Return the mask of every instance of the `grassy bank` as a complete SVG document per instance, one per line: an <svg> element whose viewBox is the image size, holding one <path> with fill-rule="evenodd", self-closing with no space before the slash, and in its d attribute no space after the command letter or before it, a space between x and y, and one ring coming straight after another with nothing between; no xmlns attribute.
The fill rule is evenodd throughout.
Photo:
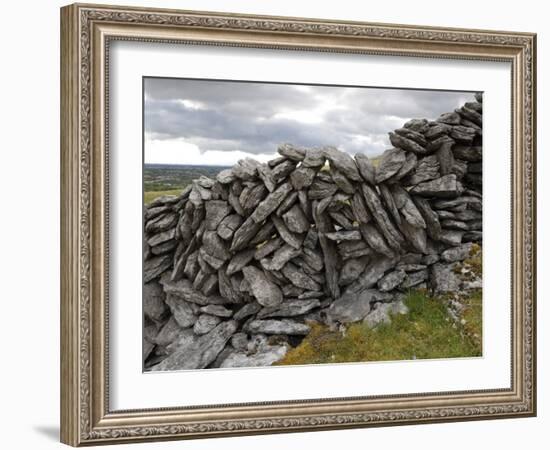
<svg viewBox="0 0 550 450"><path fill-rule="evenodd" d="M349 325L344 333L337 331L332 331L326 326L314 325L310 333L299 346L289 351L279 365L311 364L349 362L425 359L481 356L481 291L474 291L470 298L465 299L464 319L463 323L455 323L449 316L444 300L440 298L432 298L424 291L412 291L406 296L405 303L409 309L409 314L393 316L390 324L383 324L371 330L362 322Z"/></svg>
<svg viewBox="0 0 550 450"><path fill-rule="evenodd" d="M155 191L148 191L144 192L144 204L148 204L150 203L157 198L162 196L171 195L179 195L182 191L182 189L171 189L173 190Z"/></svg>

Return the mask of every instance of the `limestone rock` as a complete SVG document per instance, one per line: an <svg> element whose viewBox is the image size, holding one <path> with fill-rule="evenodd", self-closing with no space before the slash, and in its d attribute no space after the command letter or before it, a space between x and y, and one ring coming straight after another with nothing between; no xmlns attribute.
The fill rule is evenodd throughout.
<svg viewBox="0 0 550 450"><path fill-rule="evenodd" d="M406 278L400 286L400 288L405 289L409 289L413 287L418 285L424 281L428 279L428 269L423 269L418 271L412 272L408 272Z"/></svg>
<svg viewBox="0 0 550 450"><path fill-rule="evenodd" d="M172 257L168 254L164 254L166 255L157 256L144 261L143 268L143 273L144 283L147 283L157 278L172 266Z"/></svg>
<svg viewBox="0 0 550 450"><path fill-rule="evenodd" d="M325 278L328 290L332 298L336 298L340 295L340 291L338 283L338 272L337 267L339 263L339 258L335 243L329 240L325 235L327 233L331 231L331 223L328 217L318 209L319 203L314 203L313 209L314 221L318 231L318 240L324 256L325 274ZM310 290L319 290L315 288Z"/></svg>
<svg viewBox="0 0 550 450"><path fill-rule="evenodd" d="M208 305L200 308L200 312L206 314L210 315L224 318L228 318L232 316L233 314L231 310L221 305Z"/></svg>
<svg viewBox="0 0 550 450"><path fill-rule="evenodd" d="M261 228L263 224L256 222L251 216L246 219L238 229L234 233L230 249L231 252L239 251L246 247L246 246L258 232Z"/></svg>
<svg viewBox="0 0 550 450"><path fill-rule="evenodd" d="M452 150L454 157L460 159L471 162L478 162L482 160L482 148L478 146L457 145L452 148Z"/></svg>
<svg viewBox="0 0 550 450"><path fill-rule="evenodd" d="M264 258L272 253L281 247L284 243L280 237L276 237L266 242L261 244L255 251L254 255L254 259L259 260Z"/></svg>
<svg viewBox="0 0 550 450"><path fill-rule="evenodd" d="M238 162L233 168L233 174L238 178L245 180L249 180L254 179L257 175L257 169L260 164L259 162L251 158L248 157L243 159L238 161Z"/></svg>
<svg viewBox="0 0 550 450"><path fill-rule="evenodd" d="M305 215L302 210L298 205L294 205L290 210L283 215L283 219L286 225L291 232L298 233L304 233L308 231L310 227L309 221Z"/></svg>
<svg viewBox="0 0 550 450"><path fill-rule="evenodd" d="M234 174L232 169L224 169L218 173L216 177L217 181L223 184L228 184L233 182L236 178Z"/></svg>
<svg viewBox="0 0 550 450"><path fill-rule="evenodd" d="M274 334L277 335L283 334L290 335L307 335L311 329L307 324L303 324L292 320L285 319L279 320L268 319L266 320L254 320L248 323L245 327L247 332L252 333Z"/></svg>
<svg viewBox="0 0 550 450"><path fill-rule="evenodd" d="M275 183L278 183L286 179L295 168L296 167L296 163L290 160L285 160L279 164L275 165L272 169L271 175Z"/></svg>
<svg viewBox="0 0 550 450"><path fill-rule="evenodd" d="M257 223L262 223L271 213L275 211L284 199L290 192L292 189L292 185L289 183L284 183L278 187L275 191L271 193L262 201L251 215L250 217Z"/></svg>
<svg viewBox="0 0 550 450"><path fill-rule="evenodd" d="M394 148L385 151L382 156L379 165L376 169L375 182L378 184L386 180L397 173L402 167L406 160L406 155L404 151L400 149Z"/></svg>
<svg viewBox="0 0 550 450"><path fill-rule="evenodd" d="M339 284L343 286L347 286L358 278L364 270L369 261L369 257L364 257L353 258L347 259L343 265L340 273L339 280Z"/></svg>
<svg viewBox="0 0 550 450"><path fill-rule="evenodd" d="M392 258L380 256L369 263L359 278L346 289L346 293L357 293L374 286L384 275L387 271L394 267L399 258Z"/></svg>
<svg viewBox="0 0 550 450"><path fill-rule="evenodd" d="M145 283L143 287L143 309L144 315L154 321L161 321L167 311L167 307L165 303L166 295L163 290L162 285L156 281Z"/></svg>
<svg viewBox="0 0 550 450"><path fill-rule="evenodd" d="M415 153L409 152L406 155L406 159L404 163L396 174L392 176L388 179L388 183L392 184L397 182L412 173L418 164L418 159Z"/></svg>
<svg viewBox="0 0 550 450"><path fill-rule="evenodd" d="M439 294L439 293L454 292L459 290L461 285L461 281L457 274L454 271L454 264L435 263L430 268L430 285L434 293Z"/></svg>
<svg viewBox="0 0 550 450"><path fill-rule="evenodd" d="M462 238L464 234L464 232L463 231L453 230L442 230L440 235L440 239L442 243L453 246L457 246L458 245L462 242Z"/></svg>
<svg viewBox="0 0 550 450"><path fill-rule="evenodd" d="M452 147L452 143L445 143L437 150L436 155L439 163L440 171L441 175L447 175L453 172L453 168L455 165L455 161L453 153L451 149Z"/></svg>
<svg viewBox="0 0 550 450"><path fill-rule="evenodd" d="M279 305L283 300L282 292L279 287L268 279L263 271L253 266L248 266L242 269L245 279L249 282L252 293L260 305L270 307Z"/></svg>
<svg viewBox="0 0 550 450"><path fill-rule="evenodd" d="M359 191L356 191L351 200L351 205L352 211L356 221L360 223L367 223L371 220L371 216L367 209L365 202L363 197Z"/></svg>
<svg viewBox="0 0 550 450"><path fill-rule="evenodd" d="M297 147L291 144L283 144L278 147L278 153L287 158L298 162L303 160L305 156L306 152L305 148Z"/></svg>
<svg viewBox="0 0 550 450"><path fill-rule="evenodd" d="M385 324L391 324L391 315L400 314L407 314L408 310L407 306L400 300L393 303L378 303L372 312L369 313L365 318L363 322L369 328L375 328L380 325Z"/></svg>
<svg viewBox="0 0 550 450"><path fill-rule="evenodd" d="M404 179L405 185L409 186L413 186L426 181L434 179L439 177L439 163L438 159L436 155L430 155L419 160L415 170L412 174L408 176Z"/></svg>
<svg viewBox="0 0 550 450"><path fill-rule="evenodd" d="M439 241L441 236L441 225L439 221L438 215L431 207L428 201L422 197L414 196L413 201L424 220L425 225L428 236L434 240Z"/></svg>
<svg viewBox="0 0 550 450"><path fill-rule="evenodd" d="M273 192L275 190L276 186L275 180L274 180L272 172L270 168L267 164L261 164L257 169L259 176L263 182L266 188L269 192Z"/></svg>
<svg viewBox="0 0 550 450"><path fill-rule="evenodd" d="M353 185L344 174L337 169L333 168L330 172L334 183L340 190L348 194L352 194L356 191Z"/></svg>
<svg viewBox="0 0 550 450"><path fill-rule="evenodd" d="M393 290L402 283L405 279L407 275L404 271L400 270L396 270L389 273L379 280L377 284L379 290L383 292L387 292Z"/></svg>
<svg viewBox="0 0 550 450"><path fill-rule="evenodd" d="M153 343L163 347L167 346L176 340L180 334L183 330L179 325L175 319L172 316L162 327L158 334L152 340Z"/></svg>
<svg viewBox="0 0 550 450"><path fill-rule="evenodd" d="M389 137L390 141L393 146L401 149L406 151L415 153L418 155L423 155L427 153L427 149L419 144L413 140L407 138L395 133L389 133Z"/></svg>
<svg viewBox="0 0 550 450"><path fill-rule="evenodd" d="M370 223L368 224L361 224L360 227L361 234L365 242L375 251L380 254L390 257L394 256L395 252L387 245L386 241L383 236L375 225Z"/></svg>
<svg viewBox="0 0 550 450"><path fill-rule="evenodd" d="M371 309L371 302L374 303L376 298L377 291L373 289L365 289L358 293L346 292L332 303L326 312L327 317L332 321L342 323L347 323L358 322L365 318Z"/></svg>
<svg viewBox="0 0 550 450"><path fill-rule="evenodd" d="M311 299L292 299L286 300L280 305L276 307L265 308L257 314L257 318L262 319L276 317L288 317L299 316L305 314L311 310L320 306L320 301L315 298Z"/></svg>
<svg viewBox="0 0 550 450"><path fill-rule="evenodd" d="M206 296L192 286L194 285L189 280L185 279L174 281L170 280L170 277L165 274L161 279L161 284L163 284L164 290L167 294L172 294L186 301L203 306L210 304L224 304L231 303L230 300L220 296Z"/></svg>
<svg viewBox="0 0 550 450"><path fill-rule="evenodd" d="M291 207L295 205L298 198L298 192L294 191L292 191L280 204L275 213L277 216L281 216L288 211Z"/></svg>
<svg viewBox="0 0 550 450"><path fill-rule="evenodd" d="M425 119L412 119L410 120L404 124L404 127L423 134L429 129L428 121Z"/></svg>
<svg viewBox="0 0 550 450"><path fill-rule="evenodd" d="M222 219L217 228L217 232L220 237L225 240L231 240L235 232L241 225L243 221L241 216L237 214L231 214Z"/></svg>
<svg viewBox="0 0 550 450"><path fill-rule="evenodd" d="M308 191L308 195L309 199L313 200L317 200L326 198L331 196L337 192L338 188L334 183L330 182L326 182L316 177L313 182Z"/></svg>
<svg viewBox="0 0 550 450"><path fill-rule="evenodd" d="M251 354L242 351L231 353L223 362L220 367L224 368L239 367L257 367L270 366L281 359L286 355L288 347L283 345L275 345L271 346L267 345L255 353Z"/></svg>
<svg viewBox="0 0 550 450"><path fill-rule="evenodd" d="M158 216L150 220L146 223L145 230L148 233L157 233L168 230L175 226L178 221L178 215L175 213L170 212Z"/></svg>
<svg viewBox="0 0 550 450"><path fill-rule="evenodd" d="M361 234L359 230L345 230L329 233L325 233L325 236L329 239L333 241L346 241L361 240Z"/></svg>
<svg viewBox="0 0 550 450"><path fill-rule="evenodd" d="M311 148L306 151L305 157L302 162L303 167L314 168L318 168L323 166L326 162L326 158L324 154L323 149L319 148Z"/></svg>
<svg viewBox="0 0 550 450"><path fill-rule="evenodd" d="M255 302L253 303L247 303L234 314L234 319L237 320L241 320L253 315L260 311L262 307L259 303Z"/></svg>
<svg viewBox="0 0 550 450"><path fill-rule="evenodd" d="M405 128L396 129L394 132L398 135L402 137L406 138L415 142L421 146L426 148L427 143L426 139L422 133L413 130L409 128L403 127Z"/></svg>
<svg viewBox="0 0 550 450"><path fill-rule="evenodd" d="M171 228L171 229L166 230L153 235L149 238L147 240L147 244L152 247L159 245L167 241L173 240L175 237L175 228Z"/></svg>
<svg viewBox="0 0 550 450"><path fill-rule="evenodd" d="M225 261L231 258L231 255L227 248L225 243L218 235L215 231L206 231L203 235L203 247L206 252L210 255L220 260Z"/></svg>
<svg viewBox="0 0 550 450"><path fill-rule="evenodd" d="M474 128L468 127L461 125L457 125L452 127L450 134L451 137L458 142L467 144L471 144L474 138L475 138L476 132Z"/></svg>
<svg viewBox="0 0 550 450"><path fill-rule="evenodd" d="M368 207L390 247L396 250L400 248L403 239L399 232L392 223L385 209L382 205L378 196L375 190L366 184L365 183L362 187L365 200Z"/></svg>
<svg viewBox="0 0 550 450"><path fill-rule="evenodd" d="M276 271L280 270L284 267L287 262L301 254L301 250L295 248L287 244L277 249L269 262L268 267L270 271Z"/></svg>
<svg viewBox="0 0 550 450"><path fill-rule="evenodd" d="M193 332L197 335L202 335L207 333L214 329L221 321L219 317L207 314L201 314L198 318L196 322L193 327Z"/></svg>
<svg viewBox="0 0 550 450"><path fill-rule="evenodd" d="M294 189L298 191L309 187L312 183L315 177L316 171L312 168L301 166L293 171L290 176L290 180Z"/></svg>
<svg viewBox="0 0 550 450"><path fill-rule="evenodd" d="M366 155L358 153L355 156L355 161L360 173L360 174L365 181L373 186L376 183L375 178L375 168Z"/></svg>
<svg viewBox="0 0 550 450"><path fill-rule="evenodd" d="M214 361L218 355L224 348L227 342L237 329L237 322L233 321L227 321L221 323L208 333L204 335L191 340L178 347L174 352L160 363L150 369L154 371L181 370L189 369L199 369L207 367L210 363Z"/></svg>
<svg viewBox="0 0 550 450"><path fill-rule="evenodd" d="M444 135L446 135L451 132L452 126L447 124L441 123L435 123L434 125L430 126L428 130L424 133L425 137L430 140L434 140Z"/></svg>
<svg viewBox="0 0 550 450"><path fill-rule="evenodd" d="M437 120L437 122L445 123L451 125L459 125L461 120L461 116L457 113L456 112L453 112L449 113L445 113L440 116Z"/></svg>
<svg viewBox="0 0 550 450"><path fill-rule="evenodd" d="M395 223L397 225L401 224L401 216L399 213L394 197L391 192L389 187L385 184L378 185L378 187L382 196L383 201Z"/></svg>
<svg viewBox="0 0 550 450"><path fill-rule="evenodd" d="M180 327L185 328L193 326L197 319L198 309L197 305L186 301L173 295L167 295L166 302L170 309L173 317L176 321Z"/></svg>
<svg viewBox="0 0 550 450"><path fill-rule="evenodd" d="M449 198L453 198L458 196L462 193L463 189L459 182L457 180L455 174L449 174L437 179L420 183L413 188L410 192L417 195L428 197Z"/></svg>
<svg viewBox="0 0 550 450"><path fill-rule="evenodd" d="M226 201L220 200L212 200L207 202L205 206L206 215L205 216L206 229L211 231L215 231L224 218L230 213L231 209L230 205Z"/></svg>
<svg viewBox="0 0 550 450"><path fill-rule="evenodd" d="M285 277L295 286L308 290L312 290L315 291L320 290L320 285L315 281L300 270L293 264L289 262L283 267L282 272ZM272 305L263 305L266 306L274 306Z"/></svg>
<svg viewBox="0 0 550 450"><path fill-rule="evenodd" d="M357 167L354 160L348 153L342 152L338 150L334 147L323 147L323 153L326 158L332 166L342 173L349 179L353 181L361 181L362 179L360 175Z"/></svg>
<svg viewBox="0 0 550 450"><path fill-rule="evenodd" d="M472 249L472 243L466 243L456 247L450 248L444 251L441 255L441 260L449 263L454 262L461 261L469 257L471 253Z"/></svg>
<svg viewBox="0 0 550 450"><path fill-rule="evenodd" d="M288 244L298 250L301 246L303 241L303 235L296 234L291 232L286 225L283 220L276 216L273 216L271 219L280 237Z"/></svg>

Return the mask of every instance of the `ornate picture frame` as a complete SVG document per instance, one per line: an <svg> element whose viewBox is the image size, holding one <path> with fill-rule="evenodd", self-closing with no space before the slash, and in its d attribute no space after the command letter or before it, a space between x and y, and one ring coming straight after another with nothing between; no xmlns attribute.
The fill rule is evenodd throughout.
<svg viewBox="0 0 550 450"><path fill-rule="evenodd" d="M534 416L536 412L536 125L536 35L530 33L442 28L219 13L75 4L61 8L61 441L72 446L269 433L309 431L361 427ZM108 69L110 44L115 41L200 44L215 46L378 55L507 62L511 64L512 196L512 221L511 384L509 388L380 396L250 403L188 408L184 407L114 411L109 406L109 383L108 220L109 152Z"/></svg>

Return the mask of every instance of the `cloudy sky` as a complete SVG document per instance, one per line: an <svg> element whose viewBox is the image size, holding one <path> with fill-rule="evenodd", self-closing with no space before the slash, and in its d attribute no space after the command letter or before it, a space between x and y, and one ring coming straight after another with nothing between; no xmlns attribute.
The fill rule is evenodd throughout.
<svg viewBox="0 0 550 450"><path fill-rule="evenodd" d="M271 159L280 143L286 142L301 146L333 145L352 154L363 153L369 156L376 156L391 147L387 133L412 118L435 119L442 113L451 111L474 97L471 93L461 92L299 85L178 79L146 78L144 84L145 163L224 165L232 165L245 156L250 156L262 161Z"/></svg>

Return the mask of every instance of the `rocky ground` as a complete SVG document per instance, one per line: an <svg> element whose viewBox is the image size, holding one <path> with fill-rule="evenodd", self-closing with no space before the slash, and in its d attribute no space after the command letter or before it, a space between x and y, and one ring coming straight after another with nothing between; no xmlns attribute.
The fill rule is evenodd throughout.
<svg viewBox="0 0 550 450"><path fill-rule="evenodd" d="M407 313L402 294L414 288L424 288L436 295L473 291L480 288L480 273L474 277L462 264L479 251L482 235L482 105L480 95L476 99L432 122L423 119L410 121L389 135L393 148L383 154L376 168L362 153L353 157L332 147L306 149L286 144L279 147L280 156L264 165L247 158L213 178L199 177L179 195L158 198L146 207L144 221L144 368L153 371L270 365L282 360L290 349L298 346L316 323L335 329L361 322L373 327L390 319L391 314ZM450 313L458 311L459 298L448 298Z"/></svg>

